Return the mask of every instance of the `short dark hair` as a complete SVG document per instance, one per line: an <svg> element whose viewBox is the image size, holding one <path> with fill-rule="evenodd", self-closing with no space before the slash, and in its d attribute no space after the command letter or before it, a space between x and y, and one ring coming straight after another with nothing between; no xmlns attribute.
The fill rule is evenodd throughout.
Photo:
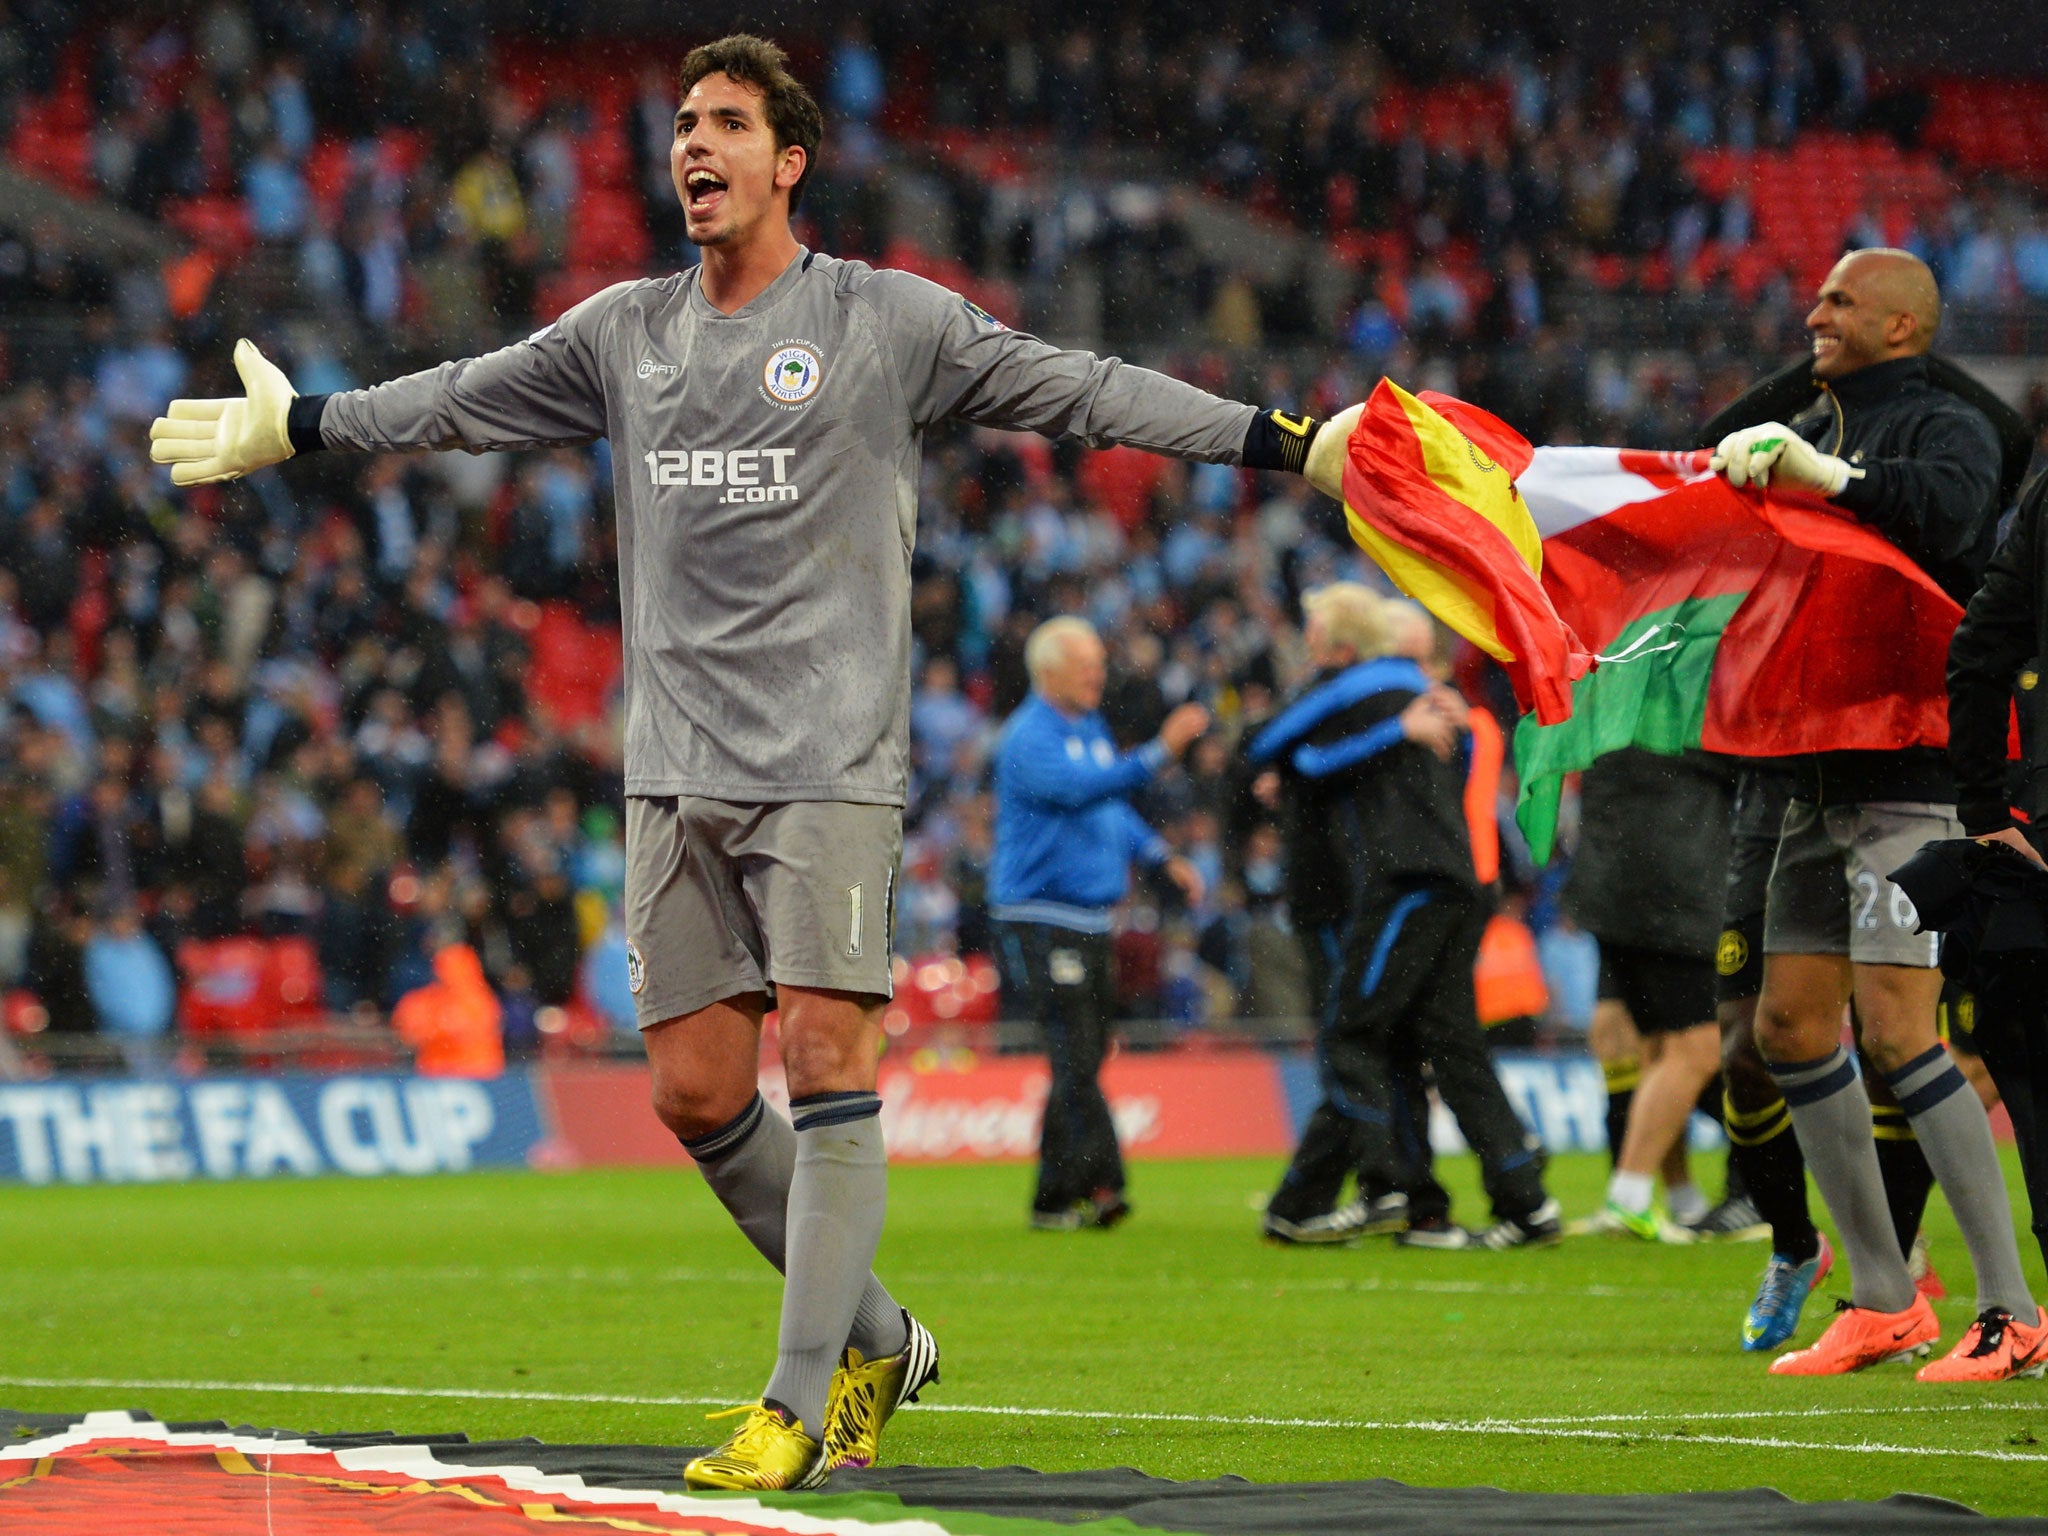
<svg viewBox="0 0 2048 1536"><path fill-rule="evenodd" d="M693 49L682 62L678 79L678 101L708 75L721 72L736 82L753 87L763 94L767 121L779 151L794 145L805 150L805 170L791 190L790 209L796 211L817 158L823 130L822 113L815 99L789 69L786 53L771 41L745 33L733 34Z"/></svg>

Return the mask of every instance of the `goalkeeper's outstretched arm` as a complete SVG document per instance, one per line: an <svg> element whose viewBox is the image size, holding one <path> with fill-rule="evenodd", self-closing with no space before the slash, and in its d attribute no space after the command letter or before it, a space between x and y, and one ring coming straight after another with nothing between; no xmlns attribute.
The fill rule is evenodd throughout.
<svg viewBox="0 0 2048 1536"><path fill-rule="evenodd" d="M1304 474L1329 495L1340 496L1344 444L1359 411L1347 411L1331 423L1222 399L1187 383L1107 357L1057 347L1006 327L956 293L906 272L885 270L869 274L859 284L860 297L875 310L893 356L912 420L921 428L947 418L988 426L1078 437L1097 447L1120 444L1182 459Z"/></svg>
<svg viewBox="0 0 2048 1536"><path fill-rule="evenodd" d="M246 392L242 397L176 400L151 426L151 454L155 462L169 464L175 484L192 486L228 480L320 448L384 451L463 448L473 452L581 443L605 435L606 410L592 343L603 314L594 308L601 294L524 341L478 357L454 361L366 389L331 395L299 396L284 373L246 339L238 342L233 356Z"/></svg>

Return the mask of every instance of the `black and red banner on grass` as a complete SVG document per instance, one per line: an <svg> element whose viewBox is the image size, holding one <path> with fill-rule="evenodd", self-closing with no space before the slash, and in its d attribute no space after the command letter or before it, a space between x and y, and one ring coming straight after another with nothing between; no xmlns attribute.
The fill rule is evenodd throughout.
<svg viewBox="0 0 2048 1536"><path fill-rule="evenodd" d="M124 1414L99 1414L70 1429L23 1445L0 1447L0 1527L11 1536L102 1536L113 1531L154 1536L225 1536L231 1532L286 1532L298 1536L527 1536L568 1529L706 1536L807 1536L832 1530L881 1536L947 1536L933 1521L883 1518L870 1522L835 1513L831 1522L747 1500L592 1486L576 1475L551 1475L523 1466L479 1468L442 1466L427 1446L395 1444L326 1450L301 1439L210 1431L176 1433L157 1422L129 1422Z"/></svg>
<svg viewBox="0 0 2048 1536"><path fill-rule="evenodd" d="M125 1413L41 1417L0 1410L0 1430L33 1437L0 1449L0 1528L10 1536L246 1536L538 1536L566 1531L651 1533L655 1536L932 1536L1256 1536L1282 1530L1301 1536L1496 1536L1503 1531L1563 1534L1597 1529L1613 1536L1915 1536L1965 1520L1971 1532L2038 1531L2043 1522L1986 1520L1960 1505L1916 1496L1804 1505L1768 1489L1617 1496L1408 1486L1392 1480L1260 1483L1233 1476L1178 1483L1126 1467L1049 1474L1016 1465L990 1468L893 1465L835 1475L822 1493L756 1495L671 1493L692 1450L646 1445L550 1445L534 1440L475 1444L459 1434L408 1439L379 1433L324 1437L206 1425L179 1430ZM1549 1420L1498 1429L1537 1428L1583 1440L1636 1444L1641 1425L1569 1429ZM2010 1449L1969 1453L2027 1465L2040 1456ZM1411 1428L1459 1431L1463 1426L1425 1419ZM1666 1438L1697 1445L1691 1425Z"/></svg>

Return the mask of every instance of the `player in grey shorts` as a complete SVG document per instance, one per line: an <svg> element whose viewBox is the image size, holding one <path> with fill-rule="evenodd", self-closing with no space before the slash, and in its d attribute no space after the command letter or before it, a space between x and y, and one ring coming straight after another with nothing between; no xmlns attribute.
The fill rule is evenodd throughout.
<svg viewBox="0 0 2048 1536"><path fill-rule="evenodd" d="M887 1191L876 1077L908 743L910 574L923 431L945 419L1122 444L1191 459L1300 473L1323 423L1222 400L1173 379L1011 332L958 295L916 277L803 250L789 224L823 134L818 108L769 43L734 36L694 51L683 65L671 172L702 267L606 289L519 344L367 389L305 399L245 341L235 351L247 398L176 402L152 430L154 455L182 486L225 479L312 449L510 449L611 439L624 637L629 968L653 1075L654 1105L748 1237L786 1275L776 1365L761 1402L727 1444L685 1469L692 1487L815 1487L835 1467L870 1463L887 1416L937 1375L935 1344L871 1275ZM773 985L793 1120L765 1106L757 1090L759 1033Z"/></svg>
<svg viewBox="0 0 2048 1536"><path fill-rule="evenodd" d="M1868 748L1780 758L1789 793L1766 898L1762 987L1755 1020L1755 1042L1786 1104L1803 1157L1834 1219L1851 1272L1851 1299L1811 1345L1776 1358L1774 1375L1835 1375L1930 1348L1941 1324L1915 1286L1898 1243L1873 1138L1871 1101L1841 1036L1852 998L1866 1056L1893 1093L1961 1228L1978 1281L1979 1317L1947 1355L1916 1373L1925 1382L2001 1379L2027 1366L2032 1354L2013 1345L2042 1325L2018 1257L2009 1204L1985 1111L1936 1038L1936 1012L1942 988L1934 943L1889 875L1926 840L1958 837L1955 779L1944 753L1874 718ZM1810 376L1823 396L1790 420L1743 427L1722 438L1711 463L1737 487L1753 483L1821 498L1884 537L1960 604L1979 586L1995 543L2000 501L2000 436L1973 403L1937 385L1926 356L1940 323L1940 296L1926 263L1904 250L1876 249L1847 253L1826 276L1807 322L1814 341ZM1860 605L1857 637L1832 652L1798 657L1800 667L1868 669L1875 683L1901 676L1890 642L1892 615L1877 603Z"/></svg>
<svg viewBox="0 0 2048 1536"><path fill-rule="evenodd" d="M901 850L901 812L895 807L824 801L737 804L709 797L632 797L627 802L629 977L643 1029L695 1013L725 997L764 994L772 981L778 989L816 988L872 997L889 995L894 886Z"/></svg>

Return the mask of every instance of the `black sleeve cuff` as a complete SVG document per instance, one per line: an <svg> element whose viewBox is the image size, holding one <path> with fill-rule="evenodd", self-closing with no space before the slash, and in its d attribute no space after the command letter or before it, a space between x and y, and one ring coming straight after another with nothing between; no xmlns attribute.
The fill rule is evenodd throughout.
<svg viewBox="0 0 2048 1536"><path fill-rule="evenodd" d="M2010 809L2001 799L1992 800L1960 800L1957 807L1957 815L1966 836L1979 837L2016 825Z"/></svg>
<svg viewBox="0 0 2048 1536"><path fill-rule="evenodd" d="M295 396L288 409L287 436L295 455L323 450L326 446L320 432L320 422L329 396L325 394Z"/></svg>
<svg viewBox="0 0 2048 1536"><path fill-rule="evenodd" d="M1242 450L1242 466L1252 469L1301 473L1311 444L1322 422L1307 414L1291 417L1274 408L1257 413L1249 425Z"/></svg>
<svg viewBox="0 0 2048 1536"><path fill-rule="evenodd" d="M1834 504L1852 512L1867 521L1869 514L1880 506L1882 501L1880 479L1884 472L1884 465L1874 463L1863 466L1864 474L1859 477L1851 476L1842 491L1832 498Z"/></svg>

